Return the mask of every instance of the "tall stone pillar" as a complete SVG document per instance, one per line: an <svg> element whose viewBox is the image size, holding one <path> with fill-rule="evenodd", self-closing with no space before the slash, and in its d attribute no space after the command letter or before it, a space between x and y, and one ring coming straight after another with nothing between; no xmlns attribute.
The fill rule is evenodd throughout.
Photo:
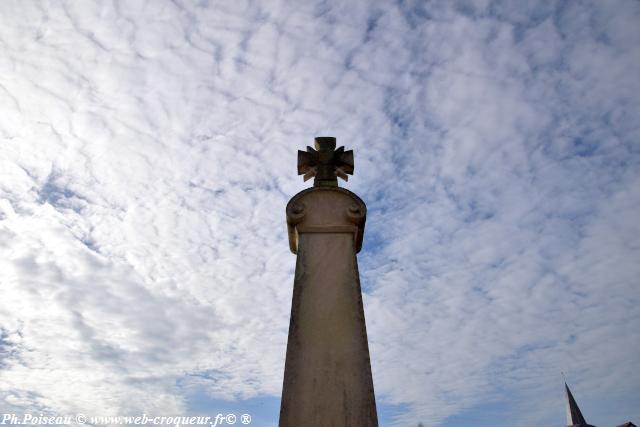
<svg viewBox="0 0 640 427"><path fill-rule="evenodd" d="M377 417L356 254L361 249L366 215L366 206L360 198L348 190L338 187L336 176L345 177L353 172L353 155L351 151L335 150L335 138L316 138L316 151L308 146L307 152L299 152L299 174L305 174L305 179L315 176L314 186L297 194L289 202L286 209L290 248L297 258L279 427L377 427Z"/></svg>

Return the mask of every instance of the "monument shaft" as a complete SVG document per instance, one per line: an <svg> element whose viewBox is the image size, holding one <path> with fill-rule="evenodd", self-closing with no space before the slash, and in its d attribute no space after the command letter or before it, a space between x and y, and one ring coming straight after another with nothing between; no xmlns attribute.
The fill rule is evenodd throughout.
<svg viewBox="0 0 640 427"><path fill-rule="evenodd" d="M378 427L364 315L356 256L361 247L367 206L354 194L340 187L315 187L301 192L292 198L287 207L287 218L290 246L297 258L291 315L280 416L280 427Z"/></svg>

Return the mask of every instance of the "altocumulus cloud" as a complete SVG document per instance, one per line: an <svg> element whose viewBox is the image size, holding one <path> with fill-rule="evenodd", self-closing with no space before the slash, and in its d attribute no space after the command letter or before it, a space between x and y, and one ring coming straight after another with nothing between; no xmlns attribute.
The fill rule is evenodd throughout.
<svg viewBox="0 0 640 427"><path fill-rule="evenodd" d="M295 257L288 253L283 214L287 199L305 186L295 175L295 152L318 135L333 135L356 152L356 174L349 187L363 197L370 209L365 246L360 258L375 385L381 409L398 408L389 422L395 425L538 425L562 423L561 369L568 373L592 423L605 426L640 416L638 409L640 330L639 294L640 124L640 3L633 1L596 2L345 2L35 1L0 2L0 281L0 410L68 414L183 413L194 391L227 400L280 396Z"/></svg>

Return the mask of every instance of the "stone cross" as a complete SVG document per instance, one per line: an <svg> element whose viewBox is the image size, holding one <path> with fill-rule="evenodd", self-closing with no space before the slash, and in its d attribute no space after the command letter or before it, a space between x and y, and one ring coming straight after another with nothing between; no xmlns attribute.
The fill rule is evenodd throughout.
<svg viewBox="0 0 640 427"><path fill-rule="evenodd" d="M337 186L337 177L353 173L353 152L335 148L335 138L322 137L315 140L316 149L308 148L306 152L299 152L297 173L305 175L305 181L315 175L315 186L299 192L287 203L286 212L290 250L297 256L279 423L279 427L377 427L378 425L364 314L356 255L361 250L366 216L366 206L360 198L348 190Z"/></svg>
<svg viewBox="0 0 640 427"><path fill-rule="evenodd" d="M344 147L339 147L336 151L336 139L333 137L315 137L315 149L307 145L307 152L298 150L298 175L304 175L304 182L315 176L314 186L318 187L323 186L337 186L337 176L348 182L348 174L353 174L354 169L353 150L344 151Z"/></svg>

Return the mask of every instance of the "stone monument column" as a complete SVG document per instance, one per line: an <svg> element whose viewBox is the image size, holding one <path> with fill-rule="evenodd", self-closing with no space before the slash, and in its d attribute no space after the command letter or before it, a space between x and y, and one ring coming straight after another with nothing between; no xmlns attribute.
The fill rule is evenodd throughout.
<svg viewBox="0 0 640 427"><path fill-rule="evenodd" d="M305 180L315 176L314 186L295 195L288 203L286 212L290 249L297 257L279 426L284 427L378 427L377 417L356 254L361 250L366 214L366 204L352 192L337 186L337 175L347 180L347 174L353 174L353 152L335 148L335 138L321 137L315 139L315 149L307 146L307 152L298 151L298 174L305 174Z"/></svg>

